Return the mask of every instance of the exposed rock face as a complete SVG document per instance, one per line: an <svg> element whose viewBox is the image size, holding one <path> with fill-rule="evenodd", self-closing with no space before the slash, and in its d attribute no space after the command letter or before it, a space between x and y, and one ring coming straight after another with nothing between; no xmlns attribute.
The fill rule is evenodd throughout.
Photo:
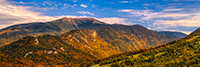
<svg viewBox="0 0 200 67"><path fill-rule="evenodd" d="M94 36L92 37L96 37L97 36L97 32L95 30L92 35Z"/></svg>
<svg viewBox="0 0 200 67"><path fill-rule="evenodd" d="M70 39L70 41L76 42L85 46L86 47L90 48L91 50L91 47L87 44L94 43L96 41L97 33L95 30L86 30L80 29L82 30L74 30L71 32L64 35L66 36L64 37L69 38L65 40L66 42L70 42L69 41L68 39Z"/></svg>
<svg viewBox="0 0 200 67"><path fill-rule="evenodd" d="M35 42L36 45L40 43L39 42L37 38L36 37Z"/></svg>
<svg viewBox="0 0 200 67"><path fill-rule="evenodd" d="M63 47L59 48L63 51L65 51L65 49Z"/></svg>
<svg viewBox="0 0 200 67"><path fill-rule="evenodd" d="M47 50L47 54L52 54L53 52L53 50L49 50L48 52Z"/></svg>
<svg viewBox="0 0 200 67"><path fill-rule="evenodd" d="M45 54L58 54L58 52L54 50L48 50L50 51L44 50L40 50L40 51L34 52L33 51L26 53L27 54L23 57L25 57L29 55L35 53L43 51L42 52Z"/></svg>
<svg viewBox="0 0 200 67"><path fill-rule="evenodd" d="M56 51L54 51L54 54L58 54L58 52Z"/></svg>
<svg viewBox="0 0 200 67"><path fill-rule="evenodd" d="M24 57L28 56L29 54L33 54L32 50L31 52L26 53L26 55Z"/></svg>
<svg viewBox="0 0 200 67"><path fill-rule="evenodd" d="M86 44L83 44L90 49L92 48Z"/></svg>

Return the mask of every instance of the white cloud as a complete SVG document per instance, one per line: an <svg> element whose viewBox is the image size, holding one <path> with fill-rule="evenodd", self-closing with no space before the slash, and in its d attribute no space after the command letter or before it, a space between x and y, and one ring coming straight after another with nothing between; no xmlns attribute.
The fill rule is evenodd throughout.
<svg viewBox="0 0 200 67"><path fill-rule="evenodd" d="M42 5L47 5L52 6L50 5L55 5L55 2L51 1L43 1Z"/></svg>
<svg viewBox="0 0 200 67"><path fill-rule="evenodd" d="M198 12L190 12L186 10L187 11L182 11L186 9L180 8L176 8L178 9L174 8L175 9L170 8L167 8L161 11L157 12L156 12L152 10L140 10L128 9L118 10L119 12L124 13L126 13L122 15L124 15L128 18L134 20L141 20L141 22L143 22L147 24L148 24L149 27L156 29L164 29L162 30L166 29L175 28L180 29L176 31L180 31L183 32L187 34L192 31L183 31L181 30L185 30L180 28L181 27L200 27L200 13ZM133 18L137 18L138 19L133 19Z"/></svg>
<svg viewBox="0 0 200 67"><path fill-rule="evenodd" d="M76 16L47 16L41 15L41 13L28 10L32 7L19 6L13 5L6 0L0 0L0 29L16 24L28 23L33 22L45 22L54 20L64 17L78 17Z"/></svg>
<svg viewBox="0 0 200 67"><path fill-rule="evenodd" d="M78 11L78 13L85 15L91 15L93 16L96 15L88 11Z"/></svg>
<svg viewBox="0 0 200 67"><path fill-rule="evenodd" d="M89 6L87 5L82 4L79 6L86 8Z"/></svg>
<svg viewBox="0 0 200 67"><path fill-rule="evenodd" d="M159 24L166 25L174 26L178 26L181 25L179 26L190 27L200 27L200 20L198 18L200 17L200 13L199 12L199 16L194 16L190 18L186 19L174 20L158 20L157 19L156 24L158 24L161 25Z"/></svg>
<svg viewBox="0 0 200 67"><path fill-rule="evenodd" d="M80 1L78 0L64 0L67 1L71 1L75 3Z"/></svg>
<svg viewBox="0 0 200 67"><path fill-rule="evenodd" d="M41 1L41 2L23 2L23 1L20 1L20 2L10 1L9 3L11 3L11 4L18 4L18 5L34 5L34 6L38 6L38 7L31 7L31 9L33 9L33 10L45 10L46 11L47 10L57 9L57 6L59 6L57 5L57 2L54 2L54 1ZM38 5L41 5L41 6ZM42 6L42 7L41 7Z"/></svg>
<svg viewBox="0 0 200 67"><path fill-rule="evenodd" d="M50 1L46 1L34 2L22 2L24 1L17 2L11 1L13 2L9 2L12 3L25 5L27 4L32 5L37 5L50 6L55 6L56 4L56 2Z"/></svg>
<svg viewBox="0 0 200 67"><path fill-rule="evenodd" d="M184 9L166 9L162 11L158 12L154 12L153 10L137 10L125 9L123 10L119 10L119 12L123 12L128 13L130 14L126 16L131 17L141 17L140 19L144 21L152 21L156 23L157 24L161 24L173 26L178 26L193 27L199 27L200 25L200 20L198 18L200 17L200 13L185 13L179 12L181 13L177 12L179 13L169 12L170 11L179 11ZM138 18L137 20L139 20Z"/></svg>
<svg viewBox="0 0 200 67"><path fill-rule="evenodd" d="M162 11L180 11L184 9L181 8L177 8L179 9L165 9Z"/></svg>
<svg viewBox="0 0 200 67"><path fill-rule="evenodd" d="M144 4L141 5L145 6L150 6L150 4L144 3Z"/></svg>
<svg viewBox="0 0 200 67"><path fill-rule="evenodd" d="M131 13L127 16L131 17L136 16L146 16L144 17L157 14L158 13L152 13L152 10L138 10L126 9L122 9L124 10L119 10L119 12L122 12Z"/></svg>
<svg viewBox="0 0 200 67"><path fill-rule="evenodd" d="M28 10L32 7L19 6L13 5L8 2L5 0L0 0L0 22L1 20L0 25L0 29L7 27L12 25L25 23L36 22L46 22L58 19L65 17L74 18L78 18L85 17L87 16L47 16L41 15L41 13L40 12L36 12ZM111 24L120 23L118 24L122 23L121 24L126 22L127 23L125 18L109 17L105 18L95 18L97 19L104 22ZM94 14L88 11L79 11L78 13L89 15L94 15Z"/></svg>
<svg viewBox="0 0 200 67"><path fill-rule="evenodd" d="M124 10L119 10L119 12L132 12L134 10L130 9L122 9Z"/></svg>
<svg viewBox="0 0 200 67"><path fill-rule="evenodd" d="M111 24L125 24L127 19L123 18L112 17L109 17L105 18L97 18L98 20Z"/></svg>
<svg viewBox="0 0 200 67"><path fill-rule="evenodd" d="M193 31L179 31L188 35Z"/></svg>
<svg viewBox="0 0 200 67"><path fill-rule="evenodd" d="M73 8L77 6L77 4L69 5L71 4L63 4L63 7L61 9L69 8Z"/></svg>
<svg viewBox="0 0 200 67"><path fill-rule="evenodd" d="M133 1L119 1L119 3L133 3Z"/></svg>

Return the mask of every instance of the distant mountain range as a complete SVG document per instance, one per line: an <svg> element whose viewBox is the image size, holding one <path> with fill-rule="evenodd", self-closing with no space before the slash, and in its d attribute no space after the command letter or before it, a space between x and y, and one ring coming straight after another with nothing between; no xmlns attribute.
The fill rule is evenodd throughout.
<svg viewBox="0 0 200 67"><path fill-rule="evenodd" d="M157 31L159 34L167 36L170 36L182 38L186 36L188 35L181 32L177 32L167 31Z"/></svg>
<svg viewBox="0 0 200 67"><path fill-rule="evenodd" d="M93 62L86 62L79 65L82 66L92 66L96 67L100 66L105 67L122 67L126 66L130 67L134 66L138 67L142 66L141 67L145 66L143 67L163 67L167 66L172 67L176 67L181 66L179 67L190 66L196 66L198 67L200 63L200 42L200 31L198 31L200 28L193 32L191 32L195 34L189 35L183 38L176 41L173 41L161 46L156 47L154 48L137 50L137 51L126 52L119 54L113 55L109 57L103 59L95 60L91 61Z"/></svg>
<svg viewBox="0 0 200 67"><path fill-rule="evenodd" d="M87 62L92 60L95 59L99 59L107 57L111 55L116 54L123 52L130 51L135 51L135 50L151 48L162 45L163 44L180 38L179 35L173 34L167 36L164 34L158 33L154 31L148 29L140 25L126 25L112 24L114 25L104 23L93 18L64 18L53 21L44 23L37 23L21 24L8 27L0 30L0 40L1 46L5 47L1 47L0 51L10 56L21 60L24 62L35 64L53 65L56 64L60 65L61 64L79 64L83 62Z"/></svg>

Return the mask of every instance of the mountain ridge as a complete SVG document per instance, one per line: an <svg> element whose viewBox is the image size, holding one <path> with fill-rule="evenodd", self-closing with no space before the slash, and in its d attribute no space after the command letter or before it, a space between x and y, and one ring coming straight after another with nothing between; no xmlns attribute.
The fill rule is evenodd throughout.
<svg viewBox="0 0 200 67"><path fill-rule="evenodd" d="M195 32L197 33L193 35L189 35L181 39L174 41L168 43L160 46L154 47L156 48L145 49L141 49L141 50L125 52L120 54L113 55L109 57L103 59L95 60L91 61L93 62L87 63L83 63L79 65L82 66L102 66L100 67L109 66L113 67L134 66L157 66L177 66L199 66L200 63L198 62L200 61L199 58L200 58L199 55L200 52L198 47L200 46L200 32Z"/></svg>
<svg viewBox="0 0 200 67"><path fill-rule="evenodd" d="M90 29L95 30L100 37L110 44L115 45L121 49L121 51L130 51L139 49L143 48L147 48L160 45L161 44L174 40L179 39L175 37L169 37L160 35L153 31L151 31L144 27L140 25L125 25L113 24L113 25L102 22L93 18L63 18L54 21L43 23L35 23L16 25L12 26L1 30L0 33L3 33L1 34L0 35L0 44L3 46L10 43L27 36L32 36L51 35L60 35L75 29ZM152 37L150 36L153 35ZM124 49L127 48L129 49ZM129 46L130 44L130 48Z"/></svg>
<svg viewBox="0 0 200 67"><path fill-rule="evenodd" d="M17 58L25 62L27 62L35 64L54 65L67 64L77 64L84 61L88 61L97 58L101 58L115 54L120 53L119 48L114 47L102 40L101 39L101 38L96 35L94 30L80 29L78 30L73 30L64 34L60 36L53 36L49 35L37 36L38 37L33 36L29 36L12 43L11 44L4 47L1 47L0 51L11 56L12 57Z"/></svg>
<svg viewBox="0 0 200 67"><path fill-rule="evenodd" d="M169 31L155 31L162 35L169 36L177 37L182 38L188 35L181 32Z"/></svg>
<svg viewBox="0 0 200 67"><path fill-rule="evenodd" d="M200 32L200 28L197 29L188 35L193 35Z"/></svg>
<svg viewBox="0 0 200 67"><path fill-rule="evenodd" d="M161 44L163 44L167 42L175 40L176 38L169 36L164 36L157 33L153 31L149 30L146 28L140 25L132 25L128 26L124 25L102 25L104 26L98 25L100 26L96 26L91 29L95 29L95 30L100 33L98 33L100 37L109 43L112 43L110 44L115 45L121 48L121 51L130 51L139 49L144 48L148 48L157 46ZM127 45L125 46L120 46L122 45Z"/></svg>
<svg viewBox="0 0 200 67"><path fill-rule="evenodd" d="M68 22L57 22L53 21L44 23L43 21L43 23L39 22L35 23L21 24L11 26L0 30L0 38L1 36L0 40L0 44L5 45L9 43L13 42L21 38L28 36L37 36L49 34L52 35L60 35L75 29L84 28L80 26L88 27L86 26L92 26L94 23L94 25L99 23L104 23L102 22L101 22L95 19L89 19L91 18L87 19L83 18L84 19L76 19L77 23L79 23L79 26L76 25L78 24L71 24ZM56 21L61 20L66 20L66 18L61 18L63 19L59 19ZM84 24L80 24L83 23L79 20L83 20ZM71 18L71 19L75 21L75 20Z"/></svg>

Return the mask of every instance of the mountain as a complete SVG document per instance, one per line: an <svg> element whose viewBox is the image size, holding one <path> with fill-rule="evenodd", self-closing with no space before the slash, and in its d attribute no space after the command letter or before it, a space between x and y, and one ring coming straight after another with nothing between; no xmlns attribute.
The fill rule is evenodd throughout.
<svg viewBox="0 0 200 67"><path fill-rule="evenodd" d="M23 62L27 62L33 64L52 65L56 65L67 64L69 65L74 64L78 64L85 61L89 61L93 59L98 59L110 56L111 55L116 54L121 52L118 47L114 47L110 44L101 39L97 34L95 30L81 29L77 29L79 30L73 30L62 35L58 36L45 35L41 36L33 37L35 36L30 36L26 37L8 45L1 48L0 51L4 53L5 54L7 54L12 57L17 58L23 61Z"/></svg>
<svg viewBox="0 0 200 67"><path fill-rule="evenodd" d="M196 32L196 34L190 35L187 36L179 40L170 42L164 45L149 49L143 49L135 51L127 52L126 52L119 54L113 55L109 57L103 59L95 60L93 62L87 63L83 63L79 65L82 66L105 66L109 67L109 66L113 67L134 66L147 66L160 67L167 66L171 67L184 66L199 66L200 64L200 44L200 32Z"/></svg>
<svg viewBox="0 0 200 67"><path fill-rule="evenodd" d="M197 29L190 34L188 35L193 35L200 32L200 28Z"/></svg>
<svg viewBox="0 0 200 67"><path fill-rule="evenodd" d="M123 25L116 24L112 25L100 25L93 27L90 28L96 30L99 36L107 42L113 45L114 46L116 46L120 48L120 51L124 52L127 51L132 51L141 49L146 48L155 47L168 42L171 41L178 39L178 38L173 37L169 36L164 36L157 33L153 31L149 30L146 28L140 25Z"/></svg>
<svg viewBox="0 0 200 67"><path fill-rule="evenodd" d="M99 21L93 18L65 18L67 17L53 21L44 23L45 22L41 23L43 22L32 23L24 24L14 25L0 30L0 44L1 44L0 46L5 46L6 44L13 43L11 42L17 41L17 40L27 36L39 36L48 34L51 35L60 35L75 29L83 28L87 28L91 26L93 26L99 24L106 24L104 23Z"/></svg>
<svg viewBox="0 0 200 67"><path fill-rule="evenodd" d="M29 64L46 65L62 65L64 64L68 66L75 65L77 65L83 62L88 62L95 59L101 59L110 56L114 54L117 54L128 51L134 51L142 49L146 49L156 47L168 42L179 39L177 37L167 36L162 35L157 33L157 32L150 30L140 25L129 25L111 24L107 24L103 22L97 20L93 18L63 18L54 21L43 23L33 23L16 25L5 28L0 30L0 43L4 45L4 47L1 47L0 50L1 52L21 61L22 62L31 63Z"/></svg>
<svg viewBox="0 0 200 67"><path fill-rule="evenodd" d="M188 35L181 32L177 32L167 31L156 31L160 34L166 36L170 36L182 38L186 36Z"/></svg>
<svg viewBox="0 0 200 67"><path fill-rule="evenodd" d="M158 46L165 43L175 40L179 39L177 37L165 36L161 35L154 31L149 30L146 28L140 25L123 25L115 24L113 25L104 23L93 18L63 18L54 21L43 23L37 23L21 24L8 27L0 30L0 42L1 46L4 46L20 39L29 36L36 36L34 37L45 35L52 35L54 36L58 35L59 36L65 33L75 29L89 29L94 30L96 31L98 36L106 42L110 44L115 47L119 48L121 52L137 50L140 49L153 47Z"/></svg>

